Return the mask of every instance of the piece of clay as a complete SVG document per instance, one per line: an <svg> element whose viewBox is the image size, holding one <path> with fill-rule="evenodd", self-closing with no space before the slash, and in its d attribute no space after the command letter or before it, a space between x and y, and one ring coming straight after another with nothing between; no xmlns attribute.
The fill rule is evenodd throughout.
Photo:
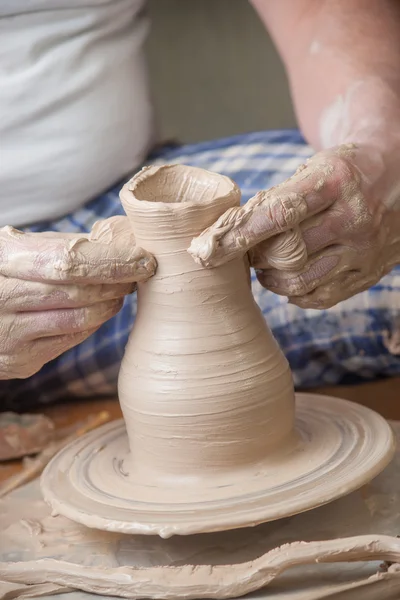
<svg viewBox="0 0 400 600"><path fill-rule="evenodd" d="M127 436L113 424L69 447L54 459L42 476L43 495L56 512L94 528L131 533L157 534L164 536L214 531L246 526L308 510L354 489L382 470L394 454L392 431L382 418L364 408L349 406L344 402L307 396L299 398L296 423L294 387L289 365L271 333L251 292L249 263L243 255L210 270L191 257L193 239L225 215L218 229L229 226L240 205L240 190L229 178L193 167L172 165L144 169L122 188L121 199L133 229L136 244L155 257L158 271L147 282L139 282L137 317L121 365L118 387Z"/></svg>
<svg viewBox="0 0 400 600"><path fill-rule="evenodd" d="M269 453L290 440L294 424L294 390L289 366L267 326L251 292L248 263L242 257L222 267L209 271L196 264L187 251L193 237L213 223L227 208L240 205L240 192L236 185L226 177L198 169L181 166L149 167L132 179L122 191L121 200L132 226L136 242L157 257L157 273L147 284L138 286L138 315L122 362L119 380L119 397L128 433L131 455L125 466L136 480L156 482L162 487L174 480L183 484L210 477L220 477L237 470L244 470L264 460Z"/></svg>
<svg viewBox="0 0 400 600"><path fill-rule="evenodd" d="M284 571L297 566L316 563L355 562L378 560L386 560L400 563L400 539L387 536L359 536L329 541L291 543L275 549L252 561L233 567L229 565L187 565L175 567L151 567L144 569L121 567L108 569L75 565L61 561L44 559L21 565L17 563L0 564L0 578L17 583L40 584L45 582L74 588L78 590L100 594L111 593L121 598L140 599L147 598L165 600L213 598L232 598L242 596L269 584ZM400 571L394 568L388 573L378 575L396 580L400 591Z"/></svg>
<svg viewBox="0 0 400 600"><path fill-rule="evenodd" d="M400 515L396 509L400 501L400 481L397 475L400 467L400 447L395 458L380 476L359 490L327 505L289 518L245 529L193 536L174 536L167 540L154 536L128 535L86 528L61 516L51 517L49 507L41 500L38 482L35 481L0 501L0 562L17 562L22 572L25 562L32 564L43 558L107 570L119 567L130 569L190 565L194 567L201 566L229 565L233 572L237 565L253 562L273 549L290 542L335 539L364 535L376 538L377 533L390 536L400 531ZM323 564L299 566L284 573L256 595L257 600L314 600L329 597L338 589L351 588L378 572L382 563L378 562ZM378 581L374 578L363 590L362 599L387 599L382 591L387 591L390 584L388 580ZM68 600L80 600L80 593L67 596ZM400 423L393 423L393 428L400 436ZM345 594L346 600L359 600L359 597ZM372 594L364 593L368 588ZM114 596L110 587L109 595Z"/></svg>
<svg viewBox="0 0 400 600"><path fill-rule="evenodd" d="M13 583L0 580L0 600L19 600L29 598L49 597L50 595L67 593L73 591L73 589L55 584L47 583L30 585L19 583Z"/></svg>
<svg viewBox="0 0 400 600"><path fill-rule="evenodd" d="M35 454L43 449L54 438L54 425L52 421L44 415L38 414L19 414L12 412L4 412L0 414L0 461L4 461L23 457L24 456Z"/></svg>
<svg viewBox="0 0 400 600"><path fill-rule="evenodd" d="M4 496L40 474L43 469L57 452L66 445L93 429L109 420L109 415L107 411L102 411L99 414L89 418L85 424L77 428L68 436L59 440L55 440L50 443L34 458L24 462L24 466L23 470L17 473L0 485L0 498Z"/></svg>
<svg viewBox="0 0 400 600"><path fill-rule="evenodd" d="M55 512L92 528L134 534L157 534L166 539L172 535L216 531L248 526L288 516L326 503L361 486L380 472L393 456L395 445L390 427L382 417L362 406L338 399L308 394L296 394L297 410L296 429L299 439L254 468L202 481L202 486L186 485L181 480L160 486L146 485L130 477L125 458L129 458L129 446L124 421L113 422L66 447L56 456L43 473L41 485L44 496Z"/></svg>

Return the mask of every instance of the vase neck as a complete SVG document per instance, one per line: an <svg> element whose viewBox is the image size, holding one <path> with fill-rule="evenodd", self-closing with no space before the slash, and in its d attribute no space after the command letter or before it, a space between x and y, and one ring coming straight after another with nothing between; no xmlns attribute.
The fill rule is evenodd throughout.
<svg viewBox="0 0 400 600"><path fill-rule="evenodd" d="M186 252L192 239L214 223L225 211L240 204L240 192L235 183L226 177L200 169L178 165L171 165L159 167L149 167L142 170L127 183L121 192L121 200L132 226L137 245L144 248L155 255L157 259L172 252Z"/></svg>

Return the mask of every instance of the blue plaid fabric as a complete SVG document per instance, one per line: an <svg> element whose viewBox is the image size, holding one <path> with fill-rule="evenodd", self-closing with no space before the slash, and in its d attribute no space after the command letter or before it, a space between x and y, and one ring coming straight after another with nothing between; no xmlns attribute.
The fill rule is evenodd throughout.
<svg viewBox="0 0 400 600"><path fill-rule="evenodd" d="M390 353L384 342L400 325L400 268L398 267L373 288L326 311L304 310L288 304L287 300L261 288L255 278L253 282L254 294L273 332L290 363L297 388L328 384L355 383L379 377L400 375L400 357ZM26 380L3 381L0 385L1 407L22 410L39 403L51 403L69 397L90 397L116 394L117 377L126 342L135 319L136 301L133 295L127 298L120 313L104 325L86 341L44 366L40 372ZM147 162L153 164L180 163L197 166L228 175L235 180L242 190L244 203L260 189L268 188L286 179L312 152L297 131L273 131L248 134L212 142L165 148ZM118 195L123 181L79 210L56 221L41 223L29 229L35 231L84 232L89 230L95 221L122 213Z"/></svg>

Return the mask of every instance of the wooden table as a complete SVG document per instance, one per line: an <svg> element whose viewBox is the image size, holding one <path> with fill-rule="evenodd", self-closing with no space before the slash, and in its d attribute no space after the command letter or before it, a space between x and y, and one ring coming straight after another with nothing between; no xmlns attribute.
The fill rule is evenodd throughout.
<svg viewBox="0 0 400 600"><path fill-rule="evenodd" d="M339 397L357 402L375 410L388 419L395 420L400 420L400 378L392 378L358 386L344 387L337 386L311 390L312 393L319 393ZM89 416L104 410L109 412L111 419L116 419L122 417L117 398L82 400L67 404L60 404L44 408L42 411L54 421L57 428L64 428L83 421ZM0 481L3 481L13 474L19 471L21 467L21 461L11 461L0 466Z"/></svg>

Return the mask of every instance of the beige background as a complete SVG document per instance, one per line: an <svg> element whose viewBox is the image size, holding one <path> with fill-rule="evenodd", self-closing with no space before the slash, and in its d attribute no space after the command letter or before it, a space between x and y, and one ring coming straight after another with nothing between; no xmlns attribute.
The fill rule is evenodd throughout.
<svg viewBox="0 0 400 600"><path fill-rule="evenodd" d="M148 7L152 22L152 28L148 43L148 56L154 99L159 117L161 132L164 138L176 138L182 141L197 141L262 129L293 127L295 123L285 73L276 51L265 29L247 0L149 0Z"/></svg>

